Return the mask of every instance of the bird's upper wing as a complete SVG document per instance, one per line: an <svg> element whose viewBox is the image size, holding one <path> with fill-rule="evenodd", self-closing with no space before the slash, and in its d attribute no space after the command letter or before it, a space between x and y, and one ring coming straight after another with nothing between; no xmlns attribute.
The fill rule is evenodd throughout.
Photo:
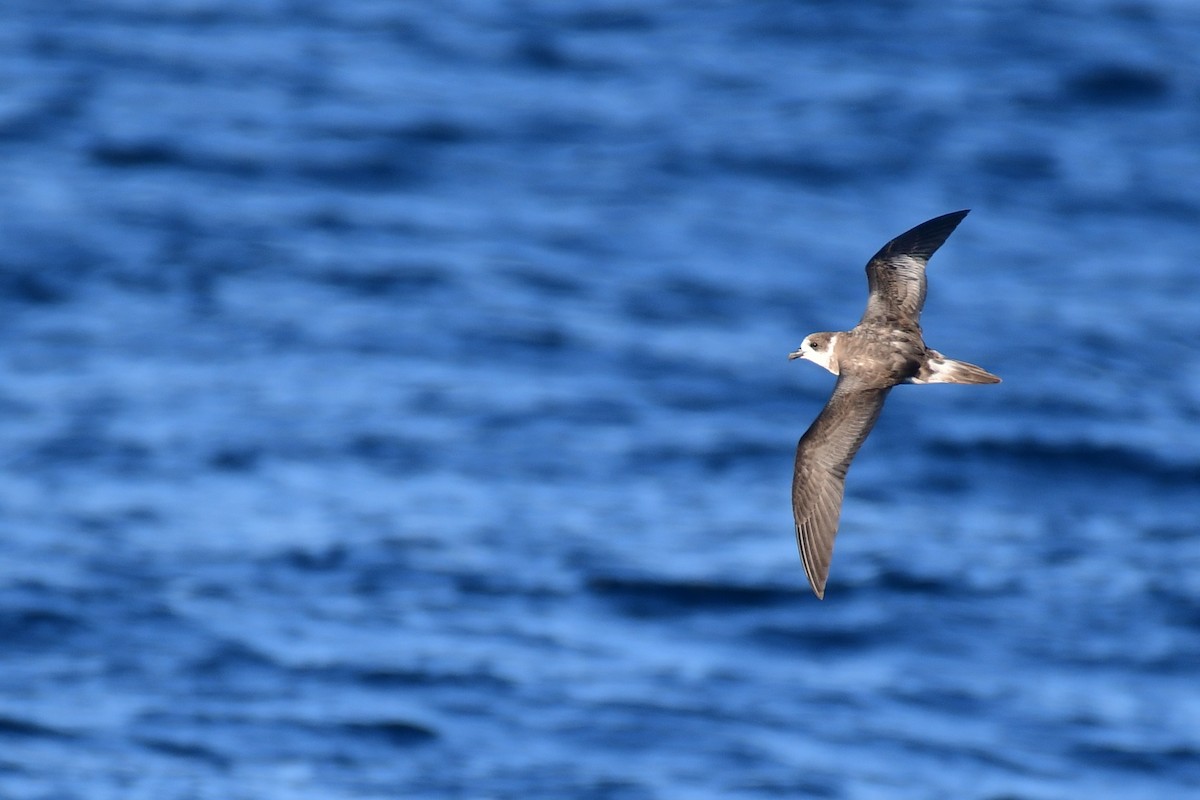
<svg viewBox="0 0 1200 800"><path fill-rule="evenodd" d="M926 293L926 265L930 257L946 240L970 210L962 210L937 217L922 223L890 241L871 258L866 267L870 293L866 310L859 324L897 318L916 322L924 305Z"/></svg>
<svg viewBox="0 0 1200 800"><path fill-rule="evenodd" d="M838 381L830 400L800 440L797 446L792 497L798 547L806 574L818 599L823 597L840 516L846 473L854 456L878 419L889 389L858 387L855 381L843 375Z"/></svg>

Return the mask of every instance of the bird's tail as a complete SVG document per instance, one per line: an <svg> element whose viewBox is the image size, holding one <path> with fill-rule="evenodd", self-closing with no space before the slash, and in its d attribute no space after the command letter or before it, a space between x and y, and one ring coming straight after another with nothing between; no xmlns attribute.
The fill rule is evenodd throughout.
<svg viewBox="0 0 1200 800"><path fill-rule="evenodd" d="M926 362L911 382L918 384L941 383L966 384L993 384L1002 381L999 377L975 365L962 361L947 359L938 352L930 350Z"/></svg>

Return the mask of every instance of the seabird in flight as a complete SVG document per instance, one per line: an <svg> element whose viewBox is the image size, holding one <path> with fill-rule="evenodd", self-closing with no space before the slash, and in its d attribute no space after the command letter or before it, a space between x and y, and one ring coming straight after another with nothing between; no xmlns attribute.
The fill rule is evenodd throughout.
<svg viewBox="0 0 1200 800"><path fill-rule="evenodd" d="M875 424L890 389L901 383L923 384L938 383L979 384L998 383L1000 378L975 365L950 359L925 345L918 320L926 297L926 263L968 213L966 209L927 220L889 242L866 263L869 291L866 311L856 326L849 331L813 333L805 337L799 349L788 356L814 362L838 376L831 398L797 444L792 496L797 542L806 575L817 597L823 598L842 506L845 477L850 463Z"/></svg>

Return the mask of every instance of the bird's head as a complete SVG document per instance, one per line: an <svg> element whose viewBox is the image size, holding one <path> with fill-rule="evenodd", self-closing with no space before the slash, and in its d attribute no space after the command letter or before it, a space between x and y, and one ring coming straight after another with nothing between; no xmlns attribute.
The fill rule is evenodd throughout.
<svg viewBox="0 0 1200 800"><path fill-rule="evenodd" d="M837 337L837 333L827 332L817 332L805 337L799 349L789 354L789 359L803 359L811 361L836 375L839 371L837 363L834 357L834 345Z"/></svg>

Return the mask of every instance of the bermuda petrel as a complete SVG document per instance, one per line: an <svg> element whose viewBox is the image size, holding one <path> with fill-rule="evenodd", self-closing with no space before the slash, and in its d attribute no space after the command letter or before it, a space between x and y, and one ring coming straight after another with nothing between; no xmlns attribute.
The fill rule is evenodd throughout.
<svg viewBox="0 0 1200 800"><path fill-rule="evenodd" d="M919 318L926 296L926 263L968 213L965 209L928 220L888 242L866 265L870 293L864 315L851 331L810 333L789 357L810 360L838 376L831 398L797 444L792 496L797 542L806 575L817 597L823 598L842 506L845 478L850 463L875 424L888 394L895 385L942 383L977 384L998 383L1001 379L977 366L947 358L924 344Z"/></svg>

